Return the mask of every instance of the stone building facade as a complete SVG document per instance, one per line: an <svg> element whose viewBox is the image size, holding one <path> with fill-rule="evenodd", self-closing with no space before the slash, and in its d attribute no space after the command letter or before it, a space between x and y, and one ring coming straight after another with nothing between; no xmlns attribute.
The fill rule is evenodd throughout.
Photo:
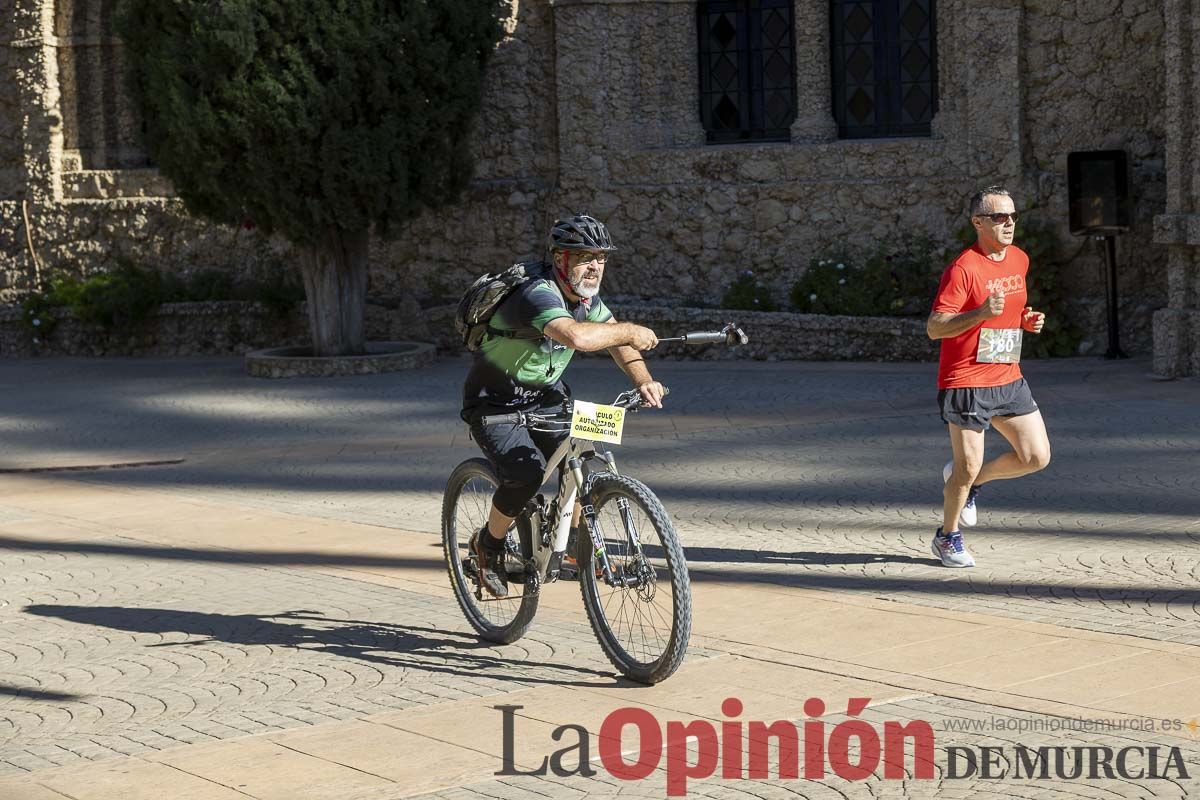
<svg viewBox="0 0 1200 800"><path fill-rule="evenodd" d="M928 135L897 138L841 139L835 122L831 20L838 0L794 0L790 6L795 114L782 141L708 144L700 112L697 3L693 0L508 0L507 31L494 56L475 141L479 167L472 188L457 206L407 224L399 239L372 243L372 293L451 296L482 269L538 253L543 232L557 214L584 209L608 221L622 250L606 277L606 292L669 302L717 300L736 270L753 269L782 293L814 257L830 251L864 252L913 232L947 242L965 222L965 199L980 184L1010 185L1020 206L1058 223L1071 255L1064 272L1069 314L1099 350L1105 328L1102 252L1096 242L1067 235L1066 162L1070 151L1120 148L1130 155L1134 225L1118 247L1123 346L1155 357L1164 375L1198 374L1200 285L1198 199L1193 107L1200 85L1193 53L1200 0L1101 0L1086 4L1041 0L938 0L926 3L935 20L937 104ZM221 228L189 218L138 146L138 121L125 100L120 74L120 46L111 33L111 0L0 0L0 297L12 298L28 285L37 267L95 271L123 256L177 270L213 266L235 270L278 267L294 257L283 243L262 243L254 232Z"/></svg>

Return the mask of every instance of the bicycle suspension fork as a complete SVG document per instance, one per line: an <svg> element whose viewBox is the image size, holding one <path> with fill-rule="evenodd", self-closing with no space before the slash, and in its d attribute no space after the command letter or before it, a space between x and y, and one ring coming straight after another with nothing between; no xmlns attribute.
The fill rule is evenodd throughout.
<svg viewBox="0 0 1200 800"><path fill-rule="evenodd" d="M584 482L581 459L574 457L567 462L577 486L582 487L580 491L582 517L592 541L594 558L598 560L601 566L603 579L608 585L627 588L631 585L630 576L623 574L619 576L615 575L610 563L594 507L587 487ZM627 539L638 563L643 562L639 538L635 529L632 513L627 500L623 497L616 500ZM617 474L615 460L609 452L597 451L596 457L605 462L612 473Z"/></svg>
<svg viewBox="0 0 1200 800"><path fill-rule="evenodd" d="M642 558L642 551L640 541L628 500L621 496L617 501L618 508L631 549L640 562ZM614 457L610 451L596 450L596 457L605 462L608 470L614 474L619 474Z"/></svg>

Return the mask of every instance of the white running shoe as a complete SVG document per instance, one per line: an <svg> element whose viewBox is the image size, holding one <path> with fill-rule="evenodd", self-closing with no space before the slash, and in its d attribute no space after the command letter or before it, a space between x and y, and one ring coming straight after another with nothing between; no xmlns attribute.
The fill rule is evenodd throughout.
<svg viewBox="0 0 1200 800"><path fill-rule="evenodd" d="M939 527L931 545L931 550L934 556L938 558L944 566L956 568L975 567L975 562L972 556L966 548L961 532L956 531L947 536L942 536L942 528Z"/></svg>
<svg viewBox="0 0 1200 800"><path fill-rule="evenodd" d="M977 523L977 505L976 501L979 490L977 486L972 486L969 491L967 499L964 506L960 511L960 525L968 527L974 527ZM948 481L953 472L953 460L947 462L943 469L943 475L944 483Z"/></svg>

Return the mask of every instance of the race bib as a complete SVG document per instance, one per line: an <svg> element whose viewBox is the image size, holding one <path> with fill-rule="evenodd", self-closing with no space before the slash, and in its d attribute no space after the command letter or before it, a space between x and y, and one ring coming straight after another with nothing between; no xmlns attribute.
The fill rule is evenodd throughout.
<svg viewBox="0 0 1200 800"><path fill-rule="evenodd" d="M1023 331L1019 328L1013 329L981 328L977 353L977 363L1020 363Z"/></svg>
<svg viewBox="0 0 1200 800"><path fill-rule="evenodd" d="M574 401L571 437L620 444L621 440L625 410L618 407L579 401Z"/></svg>

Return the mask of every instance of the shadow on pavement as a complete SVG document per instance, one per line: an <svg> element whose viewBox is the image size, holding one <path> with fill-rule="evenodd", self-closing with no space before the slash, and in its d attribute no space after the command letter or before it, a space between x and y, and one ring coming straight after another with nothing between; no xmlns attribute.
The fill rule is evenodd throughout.
<svg viewBox="0 0 1200 800"><path fill-rule="evenodd" d="M741 571L723 571L715 565L715 559L708 559L699 566L689 564L689 573L698 582L757 584L799 588L866 592L887 597L904 592L937 596L981 596L1090 602L1126 606L1130 603L1178 604L1181 611L1188 607L1200 607L1200 588L1164 587L1128 585L1074 585L1070 583L1037 582L1001 577L993 582L970 570L941 569L937 561L931 557L926 559L911 558L911 563L939 566L936 577L897 577L856 573L831 573L812 570L795 573L778 572L756 573ZM811 556L813 564L835 564L839 562L820 560L828 556L835 559L844 554L801 554ZM735 556L727 563L742 563Z"/></svg>
<svg viewBox="0 0 1200 800"><path fill-rule="evenodd" d="M487 678L533 684L598 686L597 678L608 678L617 683L615 676L610 672L558 663L543 663L497 657L491 645L466 634L414 626L327 618L319 612L301 610L268 615L211 613L171 609L104 606L32 605L23 608L26 613L82 624L138 633L181 633L205 638L195 641L146 645L152 647L186 647L208 644L215 641L239 645L295 648L360 660L378 665L475 678ZM574 681L551 677L529 676L529 669L549 670L589 678Z"/></svg>
<svg viewBox="0 0 1200 800"><path fill-rule="evenodd" d="M933 557L918 557L901 554L804 551L782 552L708 547L686 549L690 572L696 579L735 583L765 583L773 585L880 593L908 592L939 596L985 596L1039 598L1118 603L1141 602L1200 604L1200 588L1089 584L1081 587L1067 583L1023 581L1010 575L994 580L984 579L979 572L944 570ZM297 551L228 550L85 542L42 542L0 536L0 550L77 553L224 564L363 567L442 570L445 564L440 554L426 558L378 556ZM809 568L794 573L774 572L721 571L721 564L795 565L799 567L887 564L907 564L939 568L931 573L912 576L893 576L861 573L821 572ZM80 608L78 621L106 625L87 614L97 609ZM207 628L165 628L207 635ZM109 612L126 611L144 616L150 610L115 608ZM652 557L661 555L661 551L651 545L646 552ZM66 608L74 607L32 606L27 610ZM362 623L382 632L387 625ZM155 613L170 615L190 613L164 610ZM162 631L152 628L128 628L132 630ZM202 615L218 619L221 615Z"/></svg>
<svg viewBox="0 0 1200 800"><path fill-rule="evenodd" d="M921 558L901 554L829 552L784 552L706 547L694 548L688 547L685 552L689 565L712 562L727 563L756 563L785 565L789 564L823 566L883 564L911 564L934 565L941 563L931 557ZM651 546L644 549L653 556L661 556L661 548Z"/></svg>
<svg viewBox="0 0 1200 800"><path fill-rule="evenodd" d="M13 686L8 684L0 684L0 697L17 697L32 700L51 702L63 702L83 699L83 695L25 688Z"/></svg>
<svg viewBox="0 0 1200 800"><path fill-rule="evenodd" d="M446 560L440 555L423 558L338 554L307 551L279 551L235 550L66 541L36 541L0 536L0 550L37 552L74 553L93 555L125 556L134 558L205 563L256 565L362 567L424 569L444 569Z"/></svg>

